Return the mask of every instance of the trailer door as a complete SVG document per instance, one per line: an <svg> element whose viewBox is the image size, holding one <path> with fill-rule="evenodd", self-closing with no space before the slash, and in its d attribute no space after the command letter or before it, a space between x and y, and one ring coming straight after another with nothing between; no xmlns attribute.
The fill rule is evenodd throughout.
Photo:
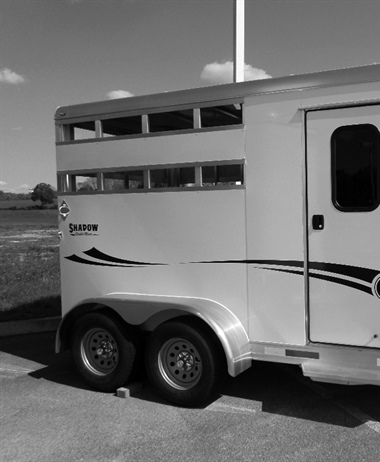
<svg viewBox="0 0 380 462"><path fill-rule="evenodd" d="M380 134L380 104L372 104L352 107L307 111L306 118L307 185L309 316L309 334L311 342L317 342L380 348Z"/></svg>

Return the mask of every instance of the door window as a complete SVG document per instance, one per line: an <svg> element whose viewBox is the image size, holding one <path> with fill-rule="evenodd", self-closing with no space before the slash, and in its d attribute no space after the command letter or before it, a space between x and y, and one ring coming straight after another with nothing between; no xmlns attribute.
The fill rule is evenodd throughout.
<svg viewBox="0 0 380 462"><path fill-rule="evenodd" d="M374 125L368 124L354 125L342 126L335 130L332 136L331 142L332 160L332 200L335 207L339 210L345 212L352 212L371 211L378 207L380 199L380 166L379 133L378 129Z"/></svg>

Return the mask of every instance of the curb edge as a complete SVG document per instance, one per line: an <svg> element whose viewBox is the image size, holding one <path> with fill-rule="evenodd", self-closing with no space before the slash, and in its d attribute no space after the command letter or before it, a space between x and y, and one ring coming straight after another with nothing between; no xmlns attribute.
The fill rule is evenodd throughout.
<svg viewBox="0 0 380 462"><path fill-rule="evenodd" d="M56 331L58 327L62 317L50 317L48 318L32 319L13 321L0 322L0 337L5 337L17 335L23 335L32 333L49 332Z"/></svg>

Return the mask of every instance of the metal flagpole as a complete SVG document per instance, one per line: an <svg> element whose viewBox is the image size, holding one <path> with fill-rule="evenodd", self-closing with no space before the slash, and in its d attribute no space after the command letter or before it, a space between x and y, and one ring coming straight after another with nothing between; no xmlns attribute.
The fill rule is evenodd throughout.
<svg viewBox="0 0 380 462"><path fill-rule="evenodd" d="M245 44L244 41L245 29L244 31L245 26L244 22L245 16L245 0L235 0L234 9L234 82L239 82L244 81L244 56L245 52L244 48Z"/></svg>

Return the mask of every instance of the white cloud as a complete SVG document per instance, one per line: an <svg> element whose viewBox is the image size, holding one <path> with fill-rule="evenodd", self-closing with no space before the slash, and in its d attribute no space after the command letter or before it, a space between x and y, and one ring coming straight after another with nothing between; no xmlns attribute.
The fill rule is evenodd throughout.
<svg viewBox="0 0 380 462"><path fill-rule="evenodd" d="M120 90L113 90L115 91L110 91L107 95L109 99L117 99L122 98L133 97L134 95L134 94L128 91Z"/></svg>
<svg viewBox="0 0 380 462"><path fill-rule="evenodd" d="M14 72L8 68L3 68L5 69L0 70L0 82L3 82L11 84L18 84L23 83L27 80L24 77Z"/></svg>
<svg viewBox="0 0 380 462"><path fill-rule="evenodd" d="M204 68L201 74L201 79L213 85L218 84L231 83L233 80L233 61L225 61L227 62L220 63L216 62L208 64ZM270 78L272 77L264 70L256 68L248 64L245 64L244 69L244 77L245 81L252 80L258 80Z"/></svg>
<svg viewBox="0 0 380 462"><path fill-rule="evenodd" d="M23 184L21 185L16 188L17 192L21 193L28 192L29 192L31 188L30 187L28 184Z"/></svg>
<svg viewBox="0 0 380 462"><path fill-rule="evenodd" d="M30 191L30 186L27 184L23 184L15 188L8 187L8 183L4 181L0 181L0 190L7 192L19 194L22 193L22 194L29 193Z"/></svg>

